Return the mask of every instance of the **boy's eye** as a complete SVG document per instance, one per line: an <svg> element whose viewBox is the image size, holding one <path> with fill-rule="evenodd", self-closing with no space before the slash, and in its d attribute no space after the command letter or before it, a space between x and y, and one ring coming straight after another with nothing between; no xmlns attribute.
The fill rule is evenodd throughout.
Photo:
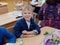
<svg viewBox="0 0 60 45"><path fill-rule="evenodd" d="M30 14L32 13L27 13Z"/></svg>
<svg viewBox="0 0 60 45"><path fill-rule="evenodd" d="M26 14L28 13L23 13Z"/></svg>

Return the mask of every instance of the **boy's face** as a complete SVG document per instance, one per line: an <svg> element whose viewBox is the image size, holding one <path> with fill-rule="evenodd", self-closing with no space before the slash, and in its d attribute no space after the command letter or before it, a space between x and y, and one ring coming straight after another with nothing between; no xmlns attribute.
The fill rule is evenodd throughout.
<svg viewBox="0 0 60 45"><path fill-rule="evenodd" d="M23 11L23 17L26 21L30 21L30 19L31 19L33 15L31 11L27 10Z"/></svg>

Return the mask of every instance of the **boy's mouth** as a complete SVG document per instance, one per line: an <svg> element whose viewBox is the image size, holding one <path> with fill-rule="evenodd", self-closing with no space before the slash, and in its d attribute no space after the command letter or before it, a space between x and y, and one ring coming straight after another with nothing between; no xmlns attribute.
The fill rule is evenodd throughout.
<svg viewBox="0 0 60 45"><path fill-rule="evenodd" d="M29 16L25 17L28 18L29 18Z"/></svg>

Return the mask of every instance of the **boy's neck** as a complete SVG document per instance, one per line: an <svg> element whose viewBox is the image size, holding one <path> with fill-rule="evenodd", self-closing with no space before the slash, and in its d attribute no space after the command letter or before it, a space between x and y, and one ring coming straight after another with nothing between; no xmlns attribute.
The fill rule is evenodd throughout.
<svg viewBox="0 0 60 45"><path fill-rule="evenodd" d="M30 20L27 20L23 18L26 22L30 22L31 18Z"/></svg>
<svg viewBox="0 0 60 45"><path fill-rule="evenodd" d="M26 22L30 22L30 20L26 20Z"/></svg>

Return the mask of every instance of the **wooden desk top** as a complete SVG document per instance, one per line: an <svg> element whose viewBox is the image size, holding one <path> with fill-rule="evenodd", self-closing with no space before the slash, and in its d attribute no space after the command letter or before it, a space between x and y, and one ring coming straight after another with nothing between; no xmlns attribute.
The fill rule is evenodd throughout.
<svg viewBox="0 0 60 45"><path fill-rule="evenodd" d="M43 45L42 42L44 41L45 37L44 35L43 35L46 31L51 32L55 30L57 30L57 29L49 27L44 27L42 28L41 29L41 34L34 37L28 38L21 38L17 39L17 41L15 42L19 43L22 39L24 44L25 45Z"/></svg>
<svg viewBox="0 0 60 45"><path fill-rule="evenodd" d="M0 2L0 6L4 6L9 4L5 2Z"/></svg>
<svg viewBox="0 0 60 45"><path fill-rule="evenodd" d="M7 14L0 15L0 26L13 22L18 20L18 18L17 20L15 15L13 15L6 13Z"/></svg>

